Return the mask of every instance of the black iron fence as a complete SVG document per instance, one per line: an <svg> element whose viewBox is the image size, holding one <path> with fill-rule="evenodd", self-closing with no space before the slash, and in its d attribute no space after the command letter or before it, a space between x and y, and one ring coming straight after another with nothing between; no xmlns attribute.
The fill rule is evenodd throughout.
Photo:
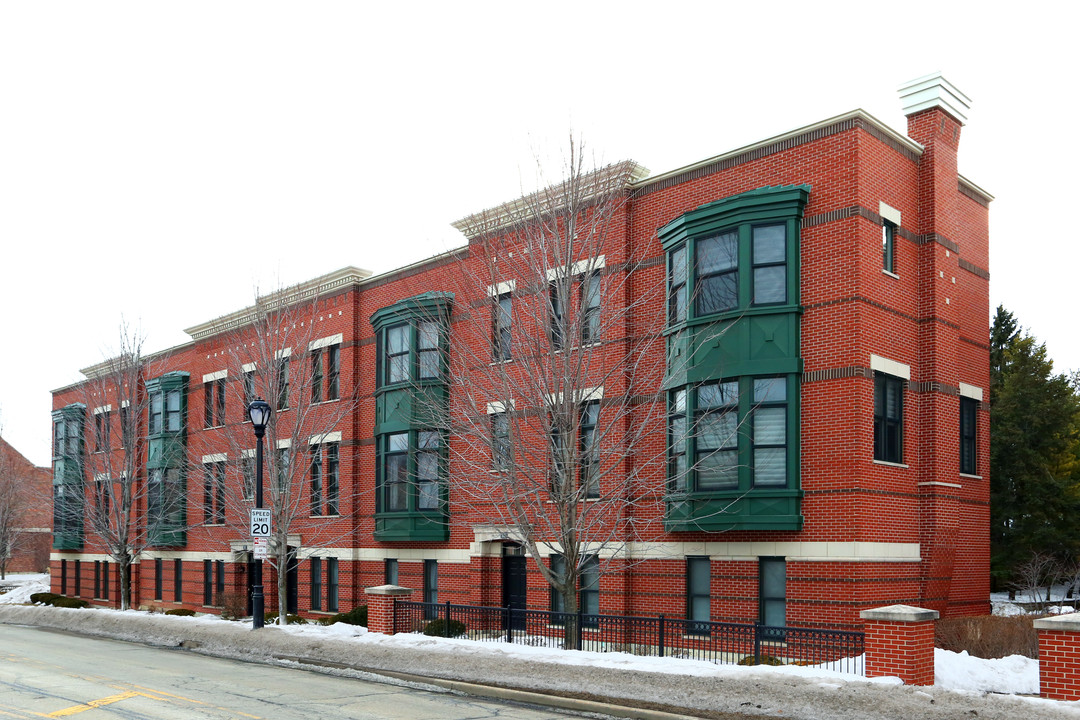
<svg viewBox="0 0 1080 720"><path fill-rule="evenodd" d="M626 652L638 655L696 659L722 664L776 664L821 665L843 672L863 674L864 634L859 632L700 621L664 617L641 617L557 612L396 600L394 608L394 631L463 638L478 641L501 642L605 652Z"/></svg>

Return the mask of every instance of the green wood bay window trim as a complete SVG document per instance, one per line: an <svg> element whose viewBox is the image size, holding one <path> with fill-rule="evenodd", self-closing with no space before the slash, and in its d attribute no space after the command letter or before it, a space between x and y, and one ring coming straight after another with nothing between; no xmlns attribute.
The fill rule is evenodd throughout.
<svg viewBox="0 0 1080 720"><path fill-rule="evenodd" d="M377 312L370 318L376 334L377 373L375 438L376 442L376 517L375 538L381 541L444 541L449 538L447 437L443 429L448 393L446 366L449 321L453 298L451 293L431 292L403 300Z"/></svg>
<svg viewBox="0 0 1080 720"><path fill-rule="evenodd" d="M187 503L186 450L189 373L185 372L171 372L147 381L146 388L149 400L147 469L147 506L150 544L159 547L178 547L186 544L186 530L188 523Z"/></svg>
<svg viewBox="0 0 1080 720"><path fill-rule="evenodd" d="M82 548L84 539L84 513L85 499L84 478L86 406L81 403L74 403L52 412L53 428L53 548L60 550L77 550Z"/></svg>
<svg viewBox="0 0 1080 720"><path fill-rule="evenodd" d="M668 441L669 492L666 525L668 531L799 530L802 526L799 468L799 381L803 365L799 349L801 318L799 272L801 218L811 190L807 185L759 188L703 205L680 216L659 230L658 237L667 255L668 364L664 382L669 404Z"/></svg>
<svg viewBox="0 0 1080 720"><path fill-rule="evenodd" d="M759 308L773 310L797 306L799 301L799 223L810 192L809 185L761 188L707 204L685 214L660 229L658 236L668 256L668 313L669 331L736 313L742 314Z"/></svg>

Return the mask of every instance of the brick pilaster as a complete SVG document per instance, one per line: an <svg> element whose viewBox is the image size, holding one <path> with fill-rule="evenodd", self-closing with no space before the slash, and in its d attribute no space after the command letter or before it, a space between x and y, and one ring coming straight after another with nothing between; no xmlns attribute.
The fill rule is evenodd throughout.
<svg viewBox="0 0 1080 720"><path fill-rule="evenodd" d="M408 597L414 590L394 585L385 585L365 589L365 593L368 597L368 632L376 632L390 635L394 634L394 599L400 597Z"/></svg>
<svg viewBox="0 0 1080 720"><path fill-rule="evenodd" d="M867 677L898 676L905 684L920 685L934 685L934 626L939 612L905 605L894 605L863 611L859 615L865 622L865 669Z"/></svg>
<svg viewBox="0 0 1080 720"><path fill-rule="evenodd" d="M1033 625L1038 632L1040 677L1040 695L1050 699L1070 701L1080 700L1080 613L1065 615L1036 620Z"/></svg>

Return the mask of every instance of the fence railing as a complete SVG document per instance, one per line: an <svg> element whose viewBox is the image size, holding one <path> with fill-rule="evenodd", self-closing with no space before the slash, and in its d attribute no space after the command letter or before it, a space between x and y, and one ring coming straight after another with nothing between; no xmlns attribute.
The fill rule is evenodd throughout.
<svg viewBox="0 0 1080 720"><path fill-rule="evenodd" d="M394 606L394 631L464 638L476 641L501 642L605 652L626 652L638 655L696 659L722 664L777 664L822 665L841 672L864 674L860 658L864 651L864 636L862 632L686 620L677 618L600 615L581 612L571 613L397 600Z"/></svg>

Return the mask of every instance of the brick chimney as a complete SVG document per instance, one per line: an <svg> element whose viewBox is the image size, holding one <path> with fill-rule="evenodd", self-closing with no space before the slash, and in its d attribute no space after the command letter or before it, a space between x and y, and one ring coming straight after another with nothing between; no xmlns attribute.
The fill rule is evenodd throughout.
<svg viewBox="0 0 1080 720"><path fill-rule="evenodd" d="M957 215L951 211L956 198L958 178L957 155L961 129L966 121L971 100L938 72L906 83L900 87L899 92L904 112L908 121L908 136L925 147L920 164L920 203L919 232L924 235L931 234L955 240L957 235L955 224Z"/></svg>
<svg viewBox="0 0 1080 720"><path fill-rule="evenodd" d="M970 100L938 72L904 84L899 91L908 124L908 136L924 147L919 163L918 217L916 231L918 247L918 283L919 359L911 380L930 392L921 392L918 414L929 427L943 428L957 427L958 399L933 389L936 385L959 386L960 313L955 279L959 272L961 220L957 154L960 135ZM922 555L920 605L941 612L948 604L956 555L956 539L960 513L951 494L957 492L957 453L955 436L939 431L919 440L920 547Z"/></svg>

